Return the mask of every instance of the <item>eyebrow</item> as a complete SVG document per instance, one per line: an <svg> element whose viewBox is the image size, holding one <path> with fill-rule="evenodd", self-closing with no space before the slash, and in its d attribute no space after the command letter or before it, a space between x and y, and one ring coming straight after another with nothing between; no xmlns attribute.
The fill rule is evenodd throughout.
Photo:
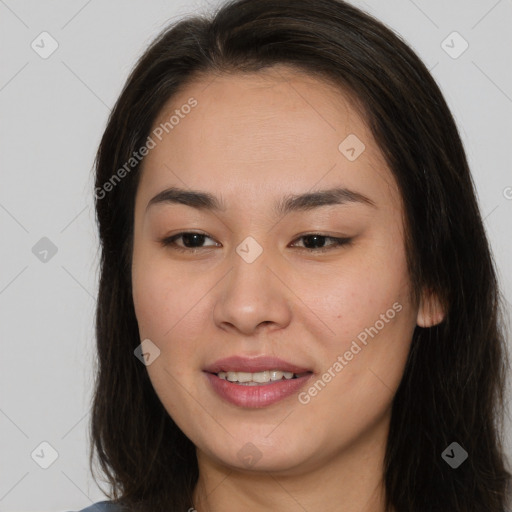
<svg viewBox="0 0 512 512"><path fill-rule="evenodd" d="M274 204L274 213L279 216L292 212L306 211L323 206L357 203L364 204L377 208L376 203L363 194L341 187L295 195L293 193L283 197ZM195 190L188 190L175 187L171 187L160 192L149 201L145 211L147 211L151 206L159 204L181 204L201 210L222 211L223 213L227 209L225 203L219 198L211 193Z"/></svg>

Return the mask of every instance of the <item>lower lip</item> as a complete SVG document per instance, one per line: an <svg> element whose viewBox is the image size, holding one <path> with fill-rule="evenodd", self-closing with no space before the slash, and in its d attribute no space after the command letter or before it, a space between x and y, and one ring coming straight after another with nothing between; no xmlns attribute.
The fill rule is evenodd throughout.
<svg viewBox="0 0 512 512"><path fill-rule="evenodd" d="M299 391L313 375L312 373L302 377L291 379L272 382L268 384L254 386L240 385L220 378L214 374L205 372L206 375L214 391L222 398L231 403L240 407L253 408L260 408L268 406L277 402Z"/></svg>

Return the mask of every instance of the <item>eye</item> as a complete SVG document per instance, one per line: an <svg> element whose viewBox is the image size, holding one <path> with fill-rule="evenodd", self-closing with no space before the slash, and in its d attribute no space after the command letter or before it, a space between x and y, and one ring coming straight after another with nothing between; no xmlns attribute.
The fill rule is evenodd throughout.
<svg viewBox="0 0 512 512"><path fill-rule="evenodd" d="M195 252L196 249L201 249L205 239L208 238L212 240L206 233L190 232L182 232L177 234L170 237L165 238L161 240L161 244L165 247L169 246L173 249L180 251L187 252ZM176 244L176 240L180 240L178 239L182 239L184 246ZM215 244L211 245L206 247L214 247Z"/></svg>
<svg viewBox="0 0 512 512"><path fill-rule="evenodd" d="M165 247L169 247L175 250L183 252L196 252L201 249L204 249L221 246L214 241L214 243L206 246L203 245L206 239L214 240L205 233L195 232L182 232L169 237L165 238L160 241L161 245ZM295 240L303 240L303 247L292 244L300 249L315 253L328 251L344 245L348 245L352 242L352 238L342 238L332 237L316 233L312 233L303 235ZM181 238L183 245L175 243ZM330 244L325 245L326 241L330 241Z"/></svg>
<svg viewBox="0 0 512 512"><path fill-rule="evenodd" d="M342 238L332 237L316 233L306 234L296 239L304 241L304 247L298 247L304 249L311 252L325 252L336 248L345 245L349 245L353 239L349 238ZM325 245L325 241L330 240L332 243L326 246ZM317 247L310 247L315 246Z"/></svg>

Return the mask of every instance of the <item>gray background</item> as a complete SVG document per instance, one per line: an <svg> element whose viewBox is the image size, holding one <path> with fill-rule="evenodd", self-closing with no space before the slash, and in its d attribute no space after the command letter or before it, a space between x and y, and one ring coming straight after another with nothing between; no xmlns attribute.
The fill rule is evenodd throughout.
<svg viewBox="0 0 512 512"><path fill-rule="evenodd" d="M92 161L108 115L135 60L167 22L209 6L206 2L93 0L0 0L0 153L1 165L0 216L2 239L0 247L0 325L2 345L0 376L0 511L61 511L81 508L104 498L87 471L87 435L94 351L93 319L97 281L98 249L93 206ZM512 139L512 0L387 0L353 1L389 25L417 51L440 85L459 126L476 183L481 208L496 260L509 313L512 294L511 243L512 195L511 153ZM30 45L45 30L58 42L58 49L45 60ZM44 236L51 240L58 252L45 254L32 249ZM444 50L459 53L463 42L457 38L445 39L456 30L470 45L457 59ZM51 450L41 443L48 442L59 456L47 470L35 463L50 463ZM507 451L512 454L512 423L509 418ZM50 41L46 38L43 48L50 49Z"/></svg>

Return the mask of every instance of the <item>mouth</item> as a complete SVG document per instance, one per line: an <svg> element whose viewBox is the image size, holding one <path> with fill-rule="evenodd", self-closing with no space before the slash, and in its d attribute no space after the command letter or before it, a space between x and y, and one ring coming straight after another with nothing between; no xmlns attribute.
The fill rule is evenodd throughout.
<svg viewBox="0 0 512 512"><path fill-rule="evenodd" d="M203 370L210 387L221 399L239 407L252 408L263 408L280 401L298 392L310 379L314 375L313 371L287 362L274 357L243 358L238 356L234 356L216 362Z"/></svg>

